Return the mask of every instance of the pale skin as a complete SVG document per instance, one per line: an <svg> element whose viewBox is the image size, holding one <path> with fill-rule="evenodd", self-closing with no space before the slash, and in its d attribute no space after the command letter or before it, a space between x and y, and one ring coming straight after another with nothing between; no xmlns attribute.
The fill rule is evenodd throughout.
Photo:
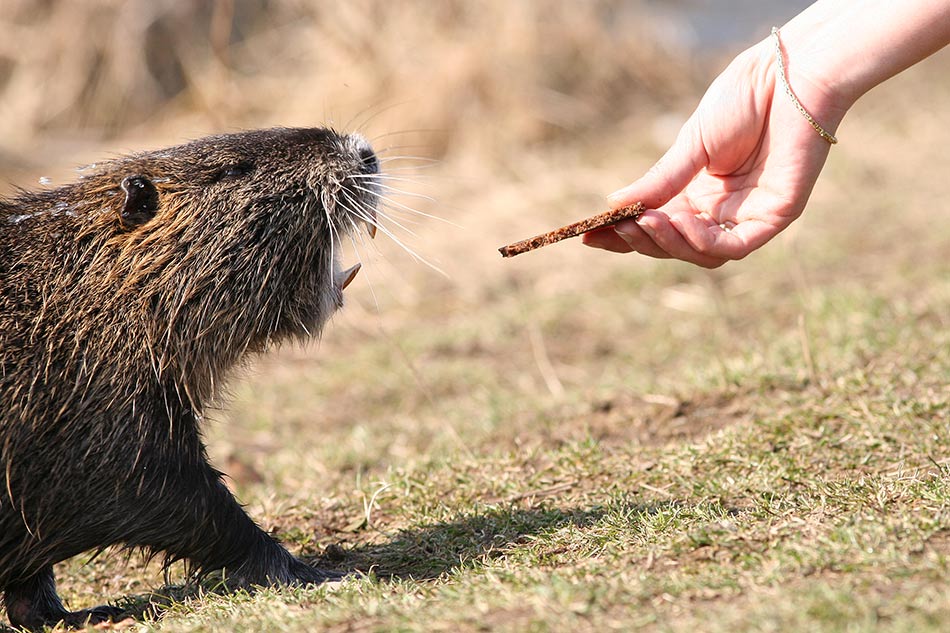
<svg viewBox="0 0 950 633"><path fill-rule="evenodd" d="M585 234L585 245L621 253L637 252L656 258L676 258L711 269L744 257L780 233L802 213L832 146L810 125L788 97L779 78L773 39L767 38L739 55L711 85L697 108L684 125L672 147L643 177L607 197L611 209L642 201L648 210L637 219ZM847 111L867 91L950 43L950 0L819 0L779 29L789 84L804 107L827 132L834 134Z"/></svg>

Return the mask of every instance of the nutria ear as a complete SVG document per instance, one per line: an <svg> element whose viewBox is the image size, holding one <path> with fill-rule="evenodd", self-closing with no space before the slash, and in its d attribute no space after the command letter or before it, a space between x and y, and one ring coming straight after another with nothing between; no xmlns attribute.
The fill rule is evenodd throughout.
<svg viewBox="0 0 950 633"><path fill-rule="evenodd" d="M132 228L142 225L154 217L158 209L158 193L154 185L147 177L140 175L131 175L123 179L121 186L126 195L120 215L120 221L125 228Z"/></svg>

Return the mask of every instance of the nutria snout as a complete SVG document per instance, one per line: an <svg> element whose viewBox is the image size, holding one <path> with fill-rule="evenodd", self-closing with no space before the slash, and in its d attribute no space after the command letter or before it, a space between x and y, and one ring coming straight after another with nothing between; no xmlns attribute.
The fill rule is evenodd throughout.
<svg viewBox="0 0 950 633"><path fill-rule="evenodd" d="M320 582L332 576L293 557L246 515L208 462L199 427L203 410L241 358L289 339L315 337L342 302L342 293L359 268L340 269L341 239L365 227L375 234L379 160L365 139L328 130L279 128L208 137L183 145L114 159L85 169L77 182L49 190L21 193L0 203L0 475L0 587L11 623L27 627L105 619L117 613L110 606L69 613L56 595L51 565L82 552L116 544L162 554L168 561L186 559L198 573L224 568L235 586Z"/></svg>

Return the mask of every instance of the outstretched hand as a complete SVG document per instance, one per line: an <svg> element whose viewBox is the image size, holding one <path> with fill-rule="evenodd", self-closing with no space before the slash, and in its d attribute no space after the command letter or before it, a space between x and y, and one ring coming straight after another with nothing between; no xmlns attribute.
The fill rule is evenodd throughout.
<svg viewBox="0 0 950 633"><path fill-rule="evenodd" d="M648 210L638 218L584 235L585 245L622 253L635 251L656 258L675 258L713 269L730 260L740 259L762 246L801 215L831 147L808 123L789 98L779 80L774 52L768 39L737 57L709 88L695 112L683 126L673 146L645 176L608 197L609 205L614 208L642 201ZM795 76L794 89L799 98L828 131L833 131L847 110L834 104L829 91L800 73Z"/></svg>

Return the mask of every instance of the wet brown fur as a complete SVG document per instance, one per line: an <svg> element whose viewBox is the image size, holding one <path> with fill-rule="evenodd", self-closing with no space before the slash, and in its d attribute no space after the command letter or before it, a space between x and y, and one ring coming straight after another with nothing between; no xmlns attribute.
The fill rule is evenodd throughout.
<svg viewBox="0 0 950 633"><path fill-rule="evenodd" d="M293 557L246 516L208 463L199 428L203 410L236 364L250 352L260 352L285 339L315 336L342 301L331 256L339 247L339 236L353 231L361 219L371 219L378 162L364 140L323 129L272 129L206 138L181 146L112 160L85 170L77 183L0 201L0 586L11 622L34 628L59 621L74 624L111 617L117 612L109 607L69 613L55 594L51 565L77 554L118 544L189 561L197 571L225 568L236 585L319 582L328 576ZM156 198L127 193L130 176Z"/></svg>

